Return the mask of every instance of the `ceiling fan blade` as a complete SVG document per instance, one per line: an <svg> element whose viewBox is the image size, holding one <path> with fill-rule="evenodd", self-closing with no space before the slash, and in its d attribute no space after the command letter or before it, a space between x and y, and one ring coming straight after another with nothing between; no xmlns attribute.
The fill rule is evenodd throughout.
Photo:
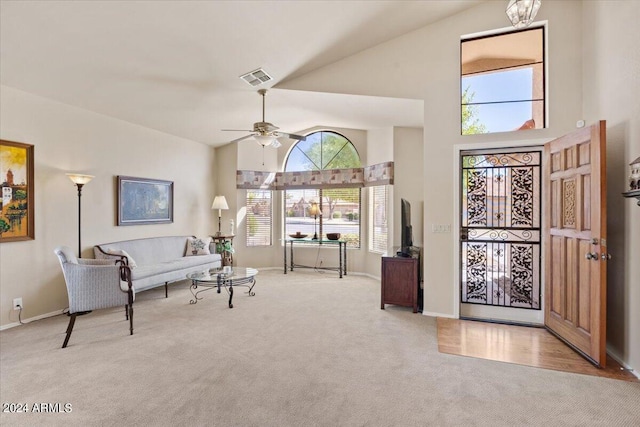
<svg viewBox="0 0 640 427"><path fill-rule="evenodd" d="M239 142L240 141L250 138L254 136L253 134L249 134L239 138L229 141L229 143Z"/></svg>
<svg viewBox="0 0 640 427"><path fill-rule="evenodd" d="M253 132L253 130L243 129L221 129L221 131L230 131L247 132Z"/></svg>
<svg viewBox="0 0 640 427"><path fill-rule="evenodd" d="M274 134L278 137L285 137L291 139L302 141L306 140L306 136L299 135L286 133L282 132L275 132Z"/></svg>

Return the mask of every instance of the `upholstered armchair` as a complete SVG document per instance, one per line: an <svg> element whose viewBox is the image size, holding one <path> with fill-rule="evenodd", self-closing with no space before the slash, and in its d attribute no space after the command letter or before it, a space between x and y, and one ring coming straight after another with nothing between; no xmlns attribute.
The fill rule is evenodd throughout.
<svg viewBox="0 0 640 427"><path fill-rule="evenodd" d="M72 332L77 315L94 310L119 306L125 306L125 314L130 324L130 334L133 335L133 305L135 294L131 280L131 269L122 260L78 259L68 246L57 247L54 251L60 261L68 292L70 319L62 348L66 347Z"/></svg>

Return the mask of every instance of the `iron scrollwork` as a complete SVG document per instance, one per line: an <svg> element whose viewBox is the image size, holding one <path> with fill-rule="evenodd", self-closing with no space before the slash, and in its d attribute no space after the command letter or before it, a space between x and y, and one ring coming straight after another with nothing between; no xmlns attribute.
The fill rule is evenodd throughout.
<svg viewBox="0 0 640 427"><path fill-rule="evenodd" d="M541 152L525 152L521 153L492 153L484 155L466 155L462 157L463 190L461 247L463 262L461 302L489 305L535 309L540 309L540 240L541 236L540 221L540 171Z"/></svg>

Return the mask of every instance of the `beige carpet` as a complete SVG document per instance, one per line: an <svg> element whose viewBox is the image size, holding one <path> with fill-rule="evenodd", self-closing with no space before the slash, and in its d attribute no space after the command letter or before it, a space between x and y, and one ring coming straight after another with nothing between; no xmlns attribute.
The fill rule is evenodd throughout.
<svg viewBox="0 0 640 427"><path fill-rule="evenodd" d="M379 282L353 274L341 280L333 273L320 274L307 269L284 275L278 269L260 273L253 298L237 289L232 310L226 307L227 296L210 291L195 305L188 305L191 297L187 282L172 286L167 300L162 288L139 294L135 307L135 335L129 337L123 309L101 311L79 317L68 348L60 350L68 317L58 316L0 332L0 396L3 403L71 403L71 413L0 414L0 424L34 426L68 425L79 426L178 426L463 426L566 425L636 426L640 424L640 384L438 353L435 319L392 306L380 311Z"/></svg>

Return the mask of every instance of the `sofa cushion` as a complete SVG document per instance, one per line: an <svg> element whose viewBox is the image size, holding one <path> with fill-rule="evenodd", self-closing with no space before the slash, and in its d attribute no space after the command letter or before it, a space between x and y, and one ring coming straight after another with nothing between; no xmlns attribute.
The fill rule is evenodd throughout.
<svg viewBox="0 0 640 427"><path fill-rule="evenodd" d="M184 257L151 265L140 266L132 270L132 280L137 280L152 276L193 267L200 266L204 269L207 269L206 265L220 261L220 254L210 254L194 257Z"/></svg>

